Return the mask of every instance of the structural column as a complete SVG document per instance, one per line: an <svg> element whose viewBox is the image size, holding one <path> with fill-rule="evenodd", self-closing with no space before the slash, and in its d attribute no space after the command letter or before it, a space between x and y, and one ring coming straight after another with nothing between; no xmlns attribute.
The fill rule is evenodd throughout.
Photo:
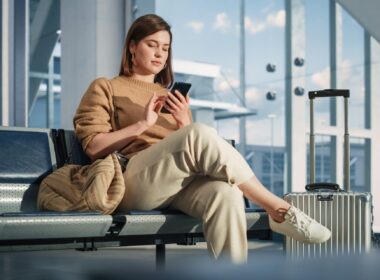
<svg viewBox="0 0 380 280"><path fill-rule="evenodd" d="M240 72L240 88L241 102L241 106L246 107L246 95L245 90L246 92L245 65L245 60L246 62L245 55L245 0L240 0L240 23L239 32L240 38L239 42L240 48ZM246 119L244 116L239 118L239 136L240 152L245 159L246 153Z"/></svg>
<svg viewBox="0 0 380 280"><path fill-rule="evenodd" d="M298 96L294 94L295 87L300 87L304 88L305 81L304 80L305 71L303 67L296 66L294 62L296 58L305 58L305 17L304 4L303 0L285 0L286 14L286 59L285 63L286 67L286 81L285 87L286 91L285 108L286 130L286 142L287 180L286 191L304 191L306 182L306 147L307 149L306 140L305 123L306 119L305 110L305 104L306 96Z"/></svg>
<svg viewBox="0 0 380 280"><path fill-rule="evenodd" d="M9 90L9 85L8 81L9 69L8 71L9 65L8 59L9 55L9 50L8 46L9 40L9 35L8 28L9 24L8 1L2 0L0 3L0 49L1 53L0 58L0 125L8 125L9 118L8 115Z"/></svg>
<svg viewBox="0 0 380 280"><path fill-rule="evenodd" d="M1 103L0 115L1 125L18 126L23 127L28 125L28 83L29 61L29 0L23 0L17 1L1 0L1 42L0 46L1 50Z"/></svg>
<svg viewBox="0 0 380 280"><path fill-rule="evenodd" d="M61 123L62 127L72 129L72 120L76 109L84 92L85 92L91 82L98 77L104 77L111 78L118 75L122 55L122 51L127 28L126 24L130 23L131 13L131 1L118 0L112 1L90 0L83 0L79 1L61 1L61 42L62 46L61 67L61 83L62 87L61 104L62 108L61 113Z"/></svg>
<svg viewBox="0 0 380 280"><path fill-rule="evenodd" d="M371 129L371 139L366 141L366 171L366 184L370 185L370 190L373 196L374 218L373 231L379 233L380 231L380 177L379 171L380 161L380 143L379 139L380 131L380 124L378 120L380 120L380 89L378 81L378 77L380 77L380 67L379 63L369 63L369 61L376 62L380 62L380 43L373 38L366 34L365 47L366 53L365 65L366 69L366 128Z"/></svg>
<svg viewBox="0 0 380 280"><path fill-rule="evenodd" d="M21 1L14 1L14 9L13 13L14 17L14 86L14 96L13 125L18 126L28 126L28 116L29 84L29 0L23 0Z"/></svg>

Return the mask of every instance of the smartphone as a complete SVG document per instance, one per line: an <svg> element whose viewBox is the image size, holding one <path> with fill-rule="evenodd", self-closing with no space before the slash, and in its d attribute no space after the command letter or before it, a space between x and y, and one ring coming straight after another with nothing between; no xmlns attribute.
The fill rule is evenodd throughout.
<svg viewBox="0 0 380 280"><path fill-rule="evenodd" d="M186 97L192 85L191 83L181 82L175 82L170 91L170 92L174 94L175 90L177 90L185 97ZM161 111L163 113L171 113L168 111L163 107Z"/></svg>

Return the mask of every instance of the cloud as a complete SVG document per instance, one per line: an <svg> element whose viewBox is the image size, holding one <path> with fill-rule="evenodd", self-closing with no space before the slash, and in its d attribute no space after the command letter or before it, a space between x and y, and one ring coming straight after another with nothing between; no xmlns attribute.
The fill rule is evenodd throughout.
<svg viewBox="0 0 380 280"><path fill-rule="evenodd" d="M253 21L250 17L245 17L245 26L246 30L252 34L256 34L270 28L284 28L285 26L285 10L280 10L278 11L267 15L266 20L257 22Z"/></svg>
<svg viewBox="0 0 380 280"><path fill-rule="evenodd" d="M281 28L285 27L285 14L286 16L285 10L280 10L275 13L269 14L266 19L266 21L269 26Z"/></svg>
<svg viewBox="0 0 380 280"><path fill-rule="evenodd" d="M245 17L245 29L249 31L250 33L255 34L260 32L264 30L265 30L266 26L264 22L254 23L249 17Z"/></svg>
<svg viewBox="0 0 380 280"><path fill-rule="evenodd" d="M351 99L360 104L364 103L364 83L363 78L364 76L362 67L355 67L351 61L346 59L342 61L341 65L338 70L338 77L339 83L342 87L350 89L351 94L352 98ZM311 81L317 88L314 89L323 89L330 88L330 67L326 67L320 71L315 73L311 77Z"/></svg>
<svg viewBox="0 0 380 280"><path fill-rule="evenodd" d="M261 93L260 93L259 89L258 89L254 87L251 87L246 90L246 104L248 105L252 105L256 108L259 104L263 104L262 103L265 98L265 94Z"/></svg>
<svg viewBox="0 0 380 280"><path fill-rule="evenodd" d="M240 85L240 80L231 78L230 77L227 81L225 78L221 77L216 80L216 90L218 91L222 91L222 92L231 90L233 88L237 89Z"/></svg>
<svg viewBox="0 0 380 280"><path fill-rule="evenodd" d="M191 21L187 23L186 26L192 29L195 33L199 33L203 30L204 26L204 23L200 21Z"/></svg>
<svg viewBox="0 0 380 280"><path fill-rule="evenodd" d="M365 100L364 77L364 69L363 65L355 65L348 59L343 60L338 69L338 87L348 89L350 90L349 110L350 111L349 118L350 127L360 128L364 128L364 104ZM330 88L330 67L325 67L325 68L311 76L312 90L319 89ZM320 115L319 119L323 120L327 124L329 120L328 115L322 115L322 113L328 114L329 108L326 103L318 102L315 109Z"/></svg>
<svg viewBox="0 0 380 280"><path fill-rule="evenodd" d="M320 89L325 89L330 87L330 67L327 67L322 70L313 74L311 77L311 81Z"/></svg>
<svg viewBox="0 0 380 280"><path fill-rule="evenodd" d="M350 98L353 105L358 107L363 106L364 102L364 98L365 93L364 86L364 69L363 65L358 67L357 65L353 65L353 62L349 60L343 60L342 65L338 71L339 71L341 78L341 84L344 88L348 88L350 91Z"/></svg>
<svg viewBox="0 0 380 280"><path fill-rule="evenodd" d="M229 31L231 26L231 22L227 14L225 13L220 13L218 14L217 14L213 25L213 29L221 31L225 33Z"/></svg>

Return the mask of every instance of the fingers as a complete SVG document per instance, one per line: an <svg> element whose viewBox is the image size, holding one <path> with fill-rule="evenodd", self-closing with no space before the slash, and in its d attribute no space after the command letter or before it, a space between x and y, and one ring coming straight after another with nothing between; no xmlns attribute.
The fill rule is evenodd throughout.
<svg viewBox="0 0 380 280"><path fill-rule="evenodd" d="M157 96L157 101L165 102L167 98L166 96L159 96L158 98Z"/></svg>
<svg viewBox="0 0 380 280"><path fill-rule="evenodd" d="M164 106L170 113L173 113L185 110L188 107L189 103L189 96L184 97L180 92L176 90L174 94L170 92L169 91L167 96L159 96L155 93L154 92L148 104L148 109L157 113L159 113Z"/></svg>
<svg viewBox="0 0 380 280"><path fill-rule="evenodd" d="M182 103L186 103L186 100L184 96L177 90L175 90L174 95L178 98L176 99Z"/></svg>
<svg viewBox="0 0 380 280"><path fill-rule="evenodd" d="M156 104L159 103L165 102L166 98L165 96L156 96L158 95L154 92L147 105L148 107L148 108L152 109L155 108Z"/></svg>
<svg viewBox="0 0 380 280"><path fill-rule="evenodd" d="M157 113L159 113L164 105L165 103L165 99L167 98L162 98L164 99L160 98L162 99L157 100L154 107L154 111Z"/></svg>
<svg viewBox="0 0 380 280"><path fill-rule="evenodd" d="M147 105L147 106L149 109L153 109L154 107L154 105L157 99L157 96L155 92L154 92Z"/></svg>
<svg viewBox="0 0 380 280"><path fill-rule="evenodd" d="M174 108L172 109L180 110L186 107L188 107L189 101L189 99L188 94L185 98L177 89L174 94L170 92L168 92L167 104L168 104Z"/></svg>
<svg viewBox="0 0 380 280"><path fill-rule="evenodd" d="M166 109L168 109L171 113L171 109L173 111L177 111L181 109L182 105L183 104L177 101L177 103L175 103L170 99L168 98L166 101Z"/></svg>

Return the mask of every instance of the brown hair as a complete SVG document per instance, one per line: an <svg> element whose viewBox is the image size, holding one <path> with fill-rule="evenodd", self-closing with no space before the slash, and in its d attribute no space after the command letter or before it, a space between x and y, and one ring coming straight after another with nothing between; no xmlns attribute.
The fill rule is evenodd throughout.
<svg viewBox="0 0 380 280"><path fill-rule="evenodd" d="M159 83L166 87L168 87L172 84L173 80L172 62L171 47L172 38L171 27L165 20L158 16L154 14L147 14L136 19L132 24L129 30L124 44L122 60L120 68L119 76L125 75L126 76L133 76L132 61L132 55L129 49L131 43L134 42L136 45L144 38L159 31L167 31L170 36L170 46L168 52L168 56L167 60L166 65L155 77L154 81Z"/></svg>

